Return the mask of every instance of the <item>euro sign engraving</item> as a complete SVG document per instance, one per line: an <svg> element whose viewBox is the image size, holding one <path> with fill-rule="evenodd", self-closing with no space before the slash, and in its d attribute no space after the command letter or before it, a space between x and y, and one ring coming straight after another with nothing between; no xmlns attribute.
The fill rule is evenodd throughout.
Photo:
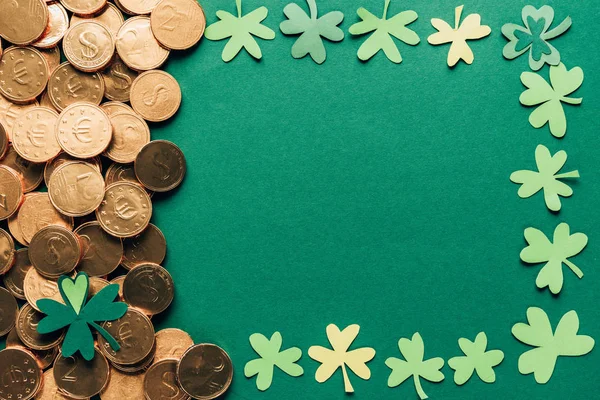
<svg viewBox="0 0 600 400"><path fill-rule="evenodd" d="M90 60L97 56L99 52L99 48L96 43L97 43L97 39L96 35L92 32L84 32L79 35L79 41L83 47L81 49L81 54L83 58Z"/></svg>
<svg viewBox="0 0 600 400"><path fill-rule="evenodd" d="M42 147L46 145L45 137L45 133L47 130L47 124L43 122L38 122L27 132L27 136L32 145L36 147Z"/></svg>
<svg viewBox="0 0 600 400"><path fill-rule="evenodd" d="M87 96L87 91L83 86L79 77L75 76L71 76L66 83L66 87L67 93L68 96L74 98L78 98L80 95L84 97ZM83 89L83 93L78 93Z"/></svg>
<svg viewBox="0 0 600 400"><path fill-rule="evenodd" d="M117 338L122 347L126 348L130 348L135 346L135 341L133 338L133 332L130 326L130 322L125 322L119 326L117 334Z"/></svg>
<svg viewBox="0 0 600 400"><path fill-rule="evenodd" d="M12 384L17 384L26 382L28 378L24 372L19 366L11 365L5 373L2 378L2 383L4 387L8 387Z"/></svg>
<svg viewBox="0 0 600 400"><path fill-rule="evenodd" d="M159 99L161 95L168 97L169 90L167 86L163 84L158 84L150 95L147 90L142 93L142 99L145 105L150 106L154 106Z"/></svg>
<svg viewBox="0 0 600 400"><path fill-rule="evenodd" d="M130 77L126 74L124 68L122 64L115 64L110 73L113 77L115 81L114 88L120 90L124 90L130 87L132 81Z"/></svg>
<svg viewBox="0 0 600 400"><path fill-rule="evenodd" d="M18 59L15 63L13 69L14 74L13 79L14 81L21 85L25 85L29 83L32 79L24 79L30 76L29 75L27 67L23 59Z"/></svg>
<svg viewBox="0 0 600 400"><path fill-rule="evenodd" d="M91 124L91 119L85 116L80 118L73 124L72 131L73 135L82 143L90 143L92 140L90 136L91 127L90 122Z"/></svg>
<svg viewBox="0 0 600 400"><path fill-rule="evenodd" d="M153 163L157 168L157 174L154 176L164 182L169 179L171 170L167 163L169 159L169 154L163 151L162 152L155 154L153 158ZM160 161L162 157L163 161Z"/></svg>
<svg viewBox="0 0 600 400"><path fill-rule="evenodd" d="M138 215L138 211L137 211L132 207L129 204L126 200L124 196L121 195L116 198L114 205L114 212L120 219L125 220L130 220Z"/></svg>

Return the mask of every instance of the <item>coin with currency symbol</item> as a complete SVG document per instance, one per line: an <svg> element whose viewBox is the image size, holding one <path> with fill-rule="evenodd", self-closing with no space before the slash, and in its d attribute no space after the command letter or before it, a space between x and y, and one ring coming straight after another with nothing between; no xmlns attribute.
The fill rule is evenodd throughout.
<svg viewBox="0 0 600 400"><path fill-rule="evenodd" d="M156 122L167 120L176 113L179 108L181 101L181 91L179 85L173 76L163 71L155 70L142 73L138 76L133 83L131 89L131 104L133 109L145 119L149 121Z"/></svg>
<svg viewBox="0 0 600 400"><path fill-rule="evenodd" d="M97 349L91 361L85 360L81 354L77 352L74 356L64 357L62 354L57 357L53 369L54 379L58 388L69 397L80 399L86 399L94 396L101 392L108 385L110 371L108 362L104 356Z"/></svg>
<svg viewBox="0 0 600 400"><path fill-rule="evenodd" d="M96 217L102 228L110 234L117 237L132 237L142 232L147 226L150 220L152 213L152 204L149 196L142 186L128 182L117 182L107 187L105 193L104 199L99 207L96 211Z"/></svg>
<svg viewBox="0 0 600 400"><path fill-rule="evenodd" d="M129 271L123 284L123 295L126 303L144 312L148 315L154 315L163 312L172 302L174 295L174 283L172 278L166 269L159 265L150 263L138 265L130 271Z"/></svg>
<svg viewBox="0 0 600 400"><path fill-rule="evenodd" d="M114 114L110 115L110 119L113 130L113 137L111 142L105 153L107 157L116 162L123 163L129 163L133 162L143 146L147 144L150 140L150 130L146 122L138 115L134 112L119 112Z"/></svg>
<svg viewBox="0 0 600 400"><path fill-rule="evenodd" d="M35 101L30 104L17 104L13 103L2 96L0 96L0 124L2 124L10 142L12 139L12 128L15 120L23 113L40 105Z"/></svg>
<svg viewBox="0 0 600 400"><path fill-rule="evenodd" d="M33 399L40 389L42 385L42 369L38 366L35 356L25 349L15 348L8 348L0 351L0 380L3 384L0 388L0 398L8 400L12 399L27 400Z"/></svg>
<svg viewBox="0 0 600 400"><path fill-rule="evenodd" d="M173 359L167 359L155 363L148 369L144 378L144 391L146 399L151 400L160 400L164 399L181 400L186 400L190 398L180 387L177 381L176 376L177 360Z"/></svg>
<svg viewBox="0 0 600 400"><path fill-rule="evenodd" d="M74 270L80 260L81 252L81 245L76 235L63 227L54 225L50 225L42 229L35 234L30 242L29 251L29 256L33 266L42 276L52 279L56 279L62 275L68 274Z"/></svg>
<svg viewBox="0 0 600 400"><path fill-rule="evenodd" d="M0 14L0 36L4 39L16 45L27 45L37 40L44 32L47 26L49 17L48 8L44 0L3 0L2 12Z"/></svg>
<svg viewBox="0 0 600 400"><path fill-rule="evenodd" d="M28 248L22 248L15 251L14 258L15 260L13 265L10 269L3 277L4 286L15 297L19 299L25 300L24 285L25 276L32 266L28 256Z"/></svg>
<svg viewBox="0 0 600 400"><path fill-rule="evenodd" d="M102 24L107 27L115 39L118 32L119 28L123 25L124 21L123 15L115 5L111 3L108 3L106 8L100 13L90 17L89 15L81 17L74 14L71 18L71 27L81 22L94 21Z"/></svg>
<svg viewBox="0 0 600 400"><path fill-rule="evenodd" d="M190 396L199 400L212 400L220 396L227 391L231 383L233 375L233 366L229 355L221 348L213 344L198 344L188 349L179 361L177 369L177 378L183 390Z"/></svg>
<svg viewBox="0 0 600 400"><path fill-rule="evenodd" d="M5 289L0 287L0 336L4 336L9 333L14 326L19 310L17 302L13 295L9 291Z"/></svg>
<svg viewBox="0 0 600 400"><path fill-rule="evenodd" d="M6 348L10 348L14 347L23 348L29 351L34 355L38 362L38 365L43 369L45 369L52 365L54 362L58 353L58 346L53 347L47 350L36 350L30 349L22 342L17 333L17 330L15 326L9 333L6 338ZM44 384L45 387L45 381Z"/></svg>
<svg viewBox="0 0 600 400"><path fill-rule="evenodd" d="M114 53L114 39L107 27L100 23L92 21L87 21L73 25L67 32L63 40L63 51L66 57L76 69L86 72L94 72L103 68L111 61Z"/></svg>
<svg viewBox="0 0 600 400"><path fill-rule="evenodd" d="M155 38L150 27L150 17L137 17L129 18L120 29L117 36L116 45L117 52L124 63L134 70L143 71L149 70L160 67L166 60L169 54L169 50L163 48Z"/></svg>
<svg viewBox="0 0 600 400"><path fill-rule="evenodd" d="M81 103L74 103L63 110L59 117L56 127L56 134L60 145L65 152L76 158L89 158L94 157L102 153L108 146L112 137L112 127L108 115L99 107L93 104Z"/></svg>
<svg viewBox="0 0 600 400"><path fill-rule="evenodd" d="M73 225L73 219L59 213L52 204L47 193L36 192L31 194L26 197L18 213L18 221L23 238L27 243L31 242L32 238L38 231L47 226L54 225L61 226L72 231Z"/></svg>
<svg viewBox="0 0 600 400"><path fill-rule="evenodd" d="M51 75L48 84L48 92L50 99L57 110L61 111L67 107L77 102L88 102L94 104L99 105L104 95L104 83L99 73L85 73L74 68L69 62L65 62L55 69Z"/></svg>
<svg viewBox="0 0 600 400"><path fill-rule="evenodd" d="M21 179L23 186L23 192L27 193L37 188L43 179L43 174L44 164L30 162L24 159L16 152L11 145L6 153L5 158L0 161L0 164L6 166L15 171L16 171Z"/></svg>
<svg viewBox="0 0 600 400"><path fill-rule="evenodd" d="M105 178L105 182L107 186L116 182L125 181L141 185L136 176L135 175L133 163L122 164L116 162L107 167Z"/></svg>
<svg viewBox="0 0 600 400"><path fill-rule="evenodd" d="M186 169L186 162L182 151L174 144L170 142L162 140L157 140L149 143L142 148L136 158L134 165L136 176L143 186L153 191L159 192L163 192L171 190L180 185L185 175Z"/></svg>
<svg viewBox="0 0 600 400"><path fill-rule="evenodd" d="M149 224L147 228L140 234L134 237L130 238L124 240L124 253L121 263L126 269L130 270L139 265L147 263L156 264L161 264L165 257L167 244L164 236L160 229L153 224Z"/></svg>
<svg viewBox="0 0 600 400"><path fill-rule="evenodd" d="M27 301L32 307L38 311L37 304L37 300L44 298L49 298L57 301L63 303L61 295L59 291L57 282L52 280L47 279L40 275L35 268L31 267L28 271L24 280L24 293Z"/></svg>
<svg viewBox="0 0 600 400"><path fill-rule="evenodd" d="M91 277L108 275L118 267L123 255L123 245L121 239L115 237L108 234L102 229L97 221L93 221L82 224L74 231L79 237L82 244L83 253L82 258L78 266L78 271L85 272Z"/></svg>
<svg viewBox="0 0 600 400"><path fill-rule="evenodd" d="M149 318L139 311L133 308L129 308L125 315L119 319L114 321L107 321L101 324L101 325L110 335L116 339L121 347L119 351L114 351L106 340L100 335L98 338L98 344L102 353L113 363L124 365L133 365L145 359L153 351L155 341L154 332L154 328Z"/></svg>
<svg viewBox="0 0 600 400"><path fill-rule="evenodd" d="M156 332L155 338L156 342L156 349L155 362L165 359L171 358L172 359L180 359L187 350L195 344L189 334L179 329L171 328L167 328Z"/></svg>
<svg viewBox="0 0 600 400"><path fill-rule="evenodd" d="M198 43L204 32L206 25L206 20L204 12L199 3L195 0L162 0L156 7L151 14L151 27L154 34L158 41L164 46L171 49L180 50L187 49Z"/></svg>
<svg viewBox="0 0 600 400"><path fill-rule="evenodd" d="M45 316L45 315L37 311L30 304L26 304L21 308L16 321L16 329L20 340L28 347L35 350L48 350L58 345L61 341L64 335L64 330L59 330L46 334L41 334L36 330L39 323Z"/></svg>
<svg viewBox="0 0 600 400"><path fill-rule="evenodd" d="M36 49L29 47L11 47L5 51L0 62L0 93L11 101L18 103L28 103L34 101L44 90L48 81L49 70L47 61L43 55Z"/></svg>
<svg viewBox="0 0 600 400"><path fill-rule="evenodd" d="M10 234L3 229L0 229L0 276L8 272L12 267L14 262L15 256L15 247L14 242Z"/></svg>
<svg viewBox="0 0 600 400"><path fill-rule="evenodd" d="M130 91L131 85L136 77L138 76L138 73L130 69L126 64L122 62L118 56L115 56L113 61L110 66L101 73L105 84L105 97L112 101L128 102L130 99Z"/></svg>
<svg viewBox="0 0 600 400"><path fill-rule="evenodd" d="M13 129L13 147L21 157L31 162L40 163L46 162L57 156L61 150L55 135L55 126L58 119L58 114L54 111L50 109L42 107L36 107L21 115L15 122Z"/></svg>
<svg viewBox="0 0 600 400"><path fill-rule="evenodd" d="M23 199L23 185L20 177L16 171L4 165L0 165L0 220L6 219L12 216L18 209Z"/></svg>
<svg viewBox="0 0 600 400"><path fill-rule="evenodd" d="M73 217L77 217L87 215L93 212L100 204L104 195L104 179L98 170L91 164L81 161L68 162L58 167L53 174L48 184L48 192L51 202L62 214Z"/></svg>

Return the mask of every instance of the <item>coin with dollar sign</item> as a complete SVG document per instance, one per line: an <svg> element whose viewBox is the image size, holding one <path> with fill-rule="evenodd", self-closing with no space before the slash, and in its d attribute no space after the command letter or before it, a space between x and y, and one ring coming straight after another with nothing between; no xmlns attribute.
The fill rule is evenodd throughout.
<svg viewBox="0 0 600 400"><path fill-rule="evenodd" d="M130 99L130 91L132 83L138 75L138 73L132 70L116 55L110 66L102 72L102 76L105 86L105 96L110 100L124 102L128 102Z"/></svg>
<svg viewBox="0 0 600 400"><path fill-rule="evenodd" d="M111 60L113 56L115 48L114 38L106 26L97 22L90 21L86 22L82 22L71 27L64 36L63 43L63 50L66 57L72 64L76 68L85 72L93 72L104 68Z"/></svg>
<svg viewBox="0 0 600 400"><path fill-rule="evenodd" d="M149 143L142 148L136 158L134 166L136 175L139 181L147 188L153 191L159 192L163 192L171 190L180 185L186 173L186 162L182 150L170 141L158 140Z"/></svg>
<svg viewBox="0 0 600 400"><path fill-rule="evenodd" d="M134 110L145 119L152 122L158 122L166 120L173 116L179 108L181 101L181 91L179 85L173 76L163 71L154 70L143 73L136 78L131 87L131 104Z"/></svg>

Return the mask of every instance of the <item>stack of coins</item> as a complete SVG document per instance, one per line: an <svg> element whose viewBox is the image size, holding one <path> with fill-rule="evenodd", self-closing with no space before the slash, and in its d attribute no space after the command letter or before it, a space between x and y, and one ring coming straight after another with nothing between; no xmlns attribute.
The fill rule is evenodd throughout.
<svg viewBox="0 0 600 400"><path fill-rule="evenodd" d="M187 333L177 329L165 329L155 332L151 317L167 310L174 297L174 281L162 264L166 253L166 240L160 229L151 223L153 193L171 191L181 184L187 169L184 154L173 142L152 139L148 123L169 120L177 111L181 102L181 90L174 76L158 69L167 59L171 50L189 49L201 39L205 26L205 15L196 0L120 0L112 4L104 0L9 0L0 2L0 161L0 272L4 286L0 288L0 336L6 335L7 349L0 352L1 399L87 399L99 394L101 399L215 399L226 391L232 381L233 368L228 354L215 344L195 344ZM36 308L38 299L49 298L62 301L56 280L62 275L72 276L83 270L90 276L90 297L112 282L120 286L119 295L130 307L122 318L100 324L120 343L121 349L115 352L101 336L96 336L96 354L92 361L86 361L78 354L65 358L59 353L66 331L42 335L37 332L37 325L44 315Z"/></svg>

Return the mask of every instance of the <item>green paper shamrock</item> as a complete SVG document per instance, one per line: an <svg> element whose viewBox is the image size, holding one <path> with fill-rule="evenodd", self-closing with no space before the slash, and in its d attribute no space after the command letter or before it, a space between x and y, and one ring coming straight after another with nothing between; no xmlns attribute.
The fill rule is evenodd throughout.
<svg viewBox="0 0 600 400"><path fill-rule="evenodd" d="M399 348L405 360L400 359L393 357L388 358L385 363L392 371L388 380L388 385L390 388L399 386L412 375L418 396L422 400L428 398L421 385L420 378L421 377L431 382L441 382L444 378L444 374L440 371L444 364L444 360L438 357L423 361L424 353L424 343L418 331L412 336L412 340L405 338L401 338L398 343Z"/></svg>
<svg viewBox="0 0 600 400"><path fill-rule="evenodd" d="M567 124L566 117L562 103L573 105L580 105L584 99L567 97L576 90L583 84L584 74L581 68L577 67L570 70L566 69L565 65L561 63L557 66L550 67L550 84L538 74L530 72L525 72L521 74L521 81L528 89L523 92L520 97L520 102L526 106L539 106L530 114L529 121L534 128L540 128L548 124L552 135L558 138L562 137L566 134Z"/></svg>
<svg viewBox="0 0 600 400"><path fill-rule="evenodd" d="M510 60L514 59L529 51L529 65L532 70L536 71L541 69L545 63L552 65L558 65L561 59L559 51L548 42L567 31L570 27L572 23L570 16L564 19L560 25L549 31L549 29L554 19L554 9L546 5L541 7L539 10L529 4L522 9L522 19L525 27L511 23L505 24L502 28L502 33L510 41L505 46L503 50L503 56Z"/></svg>
<svg viewBox="0 0 600 400"><path fill-rule="evenodd" d="M529 264L546 263L542 268L537 276L536 283L537 287L541 289L548 287L553 294L557 294L561 291L563 284L563 277L562 264L567 265L580 280L583 276L583 272L574 264L567 259L578 254L587 246L588 238L584 233L578 233L570 234L570 228L568 224L563 222L556 227L554 232L553 243L549 240L543 232L537 229L530 227L526 229L524 233L528 246L523 249L520 254L521 260Z"/></svg>
<svg viewBox="0 0 600 400"><path fill-rule="evenodd" d="M280 30L287 35L300 35L291 50L292 56L297 59L304 57L309 54L316 63L321 64L326 60L326 51L321 37L335 42L344 40L344 33L338 26L344 20L344 14L339 11L330 12L323 16L317 19L318 12L315 0L307 0L310 12L310 17L295 3L291 3L286 6L283 11L288 19L280 24Z"/></svg>
<svg viewBox="0 0 600 400"><path fill-rule="evenodd" d="M559 196L565 197L569 197L573 194L573 190L566 184L558 179L580 178L578 170L565 173L558 174L566 162L567 158L566 152L562 150L552 156L547 148L541 144L536 147L535 154L536 164L539 172L527 170L521 170L513 172L510 176L511 181L518 184L522 184L518 191L519 198L529 198L538 192L543 189L546 207L552 211L559 211L561 208L561 201Z"/></svg>
<svg viewBox="0 0 600 400"><path fill-rule="evenodd" d="M220 21L214 23L207 28L205 32L206 38L210 40L219 40L230 38L223 50L222 55L223 62L230 62L244 47L251 56L257 59L262 59L262 53L258 44L252 36L253 35L266 40L271 40L275 38L275 32L260 23L268 16L268 9L263 6L242 17L241 0L236 0L238 16L237 17L228 12L221 10L216 13Z"/></svg>
<svg viewBox="0 0 600 400"><path fill-rule="evenodd" d="M448 360L448 365L455 371L454 378L454 382L458 385L462 385L468 381L475 371L483 382L488 383L493 383L497 379L493 368L501 363L504 358L504 353L500 350L494 350L486 351L487 343L487 337L484 332L480 332L476 337L474 343L464 337L458 340L459 346L465 355L454 357Z"/></svg>
<svg viewBox="0 0 600 400"><path fill-rule="evenodd" d="M61 350L63 357L70 357L79 350L84 359L91 360L94 356L94 338L91 331L90 326L100 333L116 352L120 347L116 340L96 322L101 322L115 320L121 317L126 313L128 306L122 302L113 302L119 291L119 285L113 284L106 286L101 290L86 303L89 287L89 276L84 272L79 272L74 280L66 276L61 276L58 281L58 285L64 304L51 299L41 299L36 302L37 306L46 316L38 324L37 331L42 334L50 333L68 327Z"/></svg>
<svg viewBox="0 0 600 400"><path fill-rule="evenodd" d="M552 327L545 311L536 307L530 307L527 311L528 324L518 323L512 327L512 333L515 338L523 343L536 348L523 353L519 358L518 363L519 372L524 375L533 373L537 383L544 384L549 381L555 368L556 361L559 356L581 356L589 353L595 345L594 339L586 335L578 335L579 325L579 319L577 313L573 310L568 312L562 317L553 333Z"/></svg>
<svg viewBox="0 0 600 400"><path fill-rule="evenodd" d="M263 335L259 333L252 334L249 339L252 347L260 358L249 361L245 366L244 373L247 379L257 375L256 383L257 387L260 391L266 391L271 385L273 378L274 367L276 366L287 374L293 377L301 376L304 372L303 368L295 363L302 357L302 352L299 348L294 347L281 351L282 341L282 337L279 332L275 332L272 336L270 340Z"/></svg>
<svg viewBox="0 0 600 400"><path fill-rule="evenodd" d="M377 17L369 11L362 7L358 9L357 13L362 21L354 24L349 28L349 32L353 35L361 35L375 31L360 47L357 53L358 58L363 61L367 61L382 49L389 60L395 63L401 63L402 59L401 55L391 35L407 44L412 45L417 45L420 41L419 36L413 31L405 26L417 20L418 16L415 11L403 11L387 20L387 12L391 0L385 0L383 15L381 19Z"/></svg>

